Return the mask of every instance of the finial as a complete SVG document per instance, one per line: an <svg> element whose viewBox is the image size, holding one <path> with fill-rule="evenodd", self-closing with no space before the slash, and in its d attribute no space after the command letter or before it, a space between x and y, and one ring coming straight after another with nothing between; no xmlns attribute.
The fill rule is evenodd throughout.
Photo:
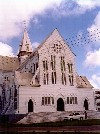
<svg viewBox="0 0 100 134"><path fill-rule="evenodd" d="M24 26L24 30L26 31L26 21L24 20L23 22Z"/></svg>

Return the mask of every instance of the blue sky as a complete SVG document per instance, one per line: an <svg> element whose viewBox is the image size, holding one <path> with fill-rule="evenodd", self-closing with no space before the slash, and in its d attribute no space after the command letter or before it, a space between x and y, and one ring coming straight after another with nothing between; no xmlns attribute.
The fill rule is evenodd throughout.
<svg viewBox="0 0 100 134"><path fill-rule="evenodd" d="M49 34L54 30L52 29L58 28L59 31L71 48L72 50L76 55L76 60L77 72L81 75L85 75L93 85L96 88L100 88L100 34L100 1L98 0L41 0L30 0L30 2L27 0L1 0L0 3L0 55L14 56L18 52L18 48L22 39L24 26L23 21L26 20L27 29L30 39L32 43L33 47L35 47L44 40L47 36Z"/></svg>

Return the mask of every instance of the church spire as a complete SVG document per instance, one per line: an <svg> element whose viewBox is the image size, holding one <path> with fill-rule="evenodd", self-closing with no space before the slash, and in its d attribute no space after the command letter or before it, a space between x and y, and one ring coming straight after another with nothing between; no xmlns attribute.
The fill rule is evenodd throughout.
<svg viewBox="0 0 100 134"><path fill-rule="evenodd" d="M32 45L29 38L26 28L26 27L25 25L23 37L20 45L18 56L20 63L22 63L32 52Z"/></svg>

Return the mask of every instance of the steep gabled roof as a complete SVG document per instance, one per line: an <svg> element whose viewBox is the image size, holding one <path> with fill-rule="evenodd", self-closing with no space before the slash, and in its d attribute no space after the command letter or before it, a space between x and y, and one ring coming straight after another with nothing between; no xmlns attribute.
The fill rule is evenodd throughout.
<svg viewBox="0 0 100 134"><path fill-rule="evenodd" d="M47 39L51 37L51 35L55 34L59 34L62 39L68 47L71 52L76 56L72 51L71 49L64 39L60 34L57 28L55 29L50 33L52 34L49 34L46 38L38 47L34 49L32 53L20 66L17 70L22 69L20 68L24 68L23 67L28 61L32 56L33 58L34 53L38 52L38 51L43 45L47 40Z"/></svg>

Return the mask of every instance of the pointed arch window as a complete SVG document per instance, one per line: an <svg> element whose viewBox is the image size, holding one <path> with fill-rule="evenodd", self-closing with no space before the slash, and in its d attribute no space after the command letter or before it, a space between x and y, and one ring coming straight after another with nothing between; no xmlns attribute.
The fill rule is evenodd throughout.
<svg viewBox="0 0 100 134"><path fill-rule="evenodd" d="M47 85L49 80L48 69L48 61L47 60L43 60L43 82L46 86Z"/></svg>
<svg viewBox="0 0 100 134"><path fill-rule="evenodd" d="M73 86L73 75L69 75L69 78L70 86Z"/></svg>
<svg viewBox="0 0 100 134"><path fill-rule="evenodd" d="M52 84L56 84L56 72L52 72Z"/></svg>
<svg viewBox="0 0 100 134"><path fill-rule="evenodd" d="M72 73L73 71L73 64L71 63L66 64L68 65L68 69L69 73Z"/></svg>
<svg viewBox="0 0 100 134"><path fill-rule="evenodd" d="M48 84L48 73L44 73L44 83L45 85Z"/></svg>
<svg viewBox="0 0 100 134"><path fill-rule="evenodd" d="M47 60L44 60L43 63L43 70L46 71L48 70L48 64Z"/></svg>
<svg viewBox="0 0 100 134"><path fill-rule="evenodd" d="M62 72L62 84L65 85L66 85L66 76L64 72Z"/></svg>
<svg viewBox="0 0 100 134"><path fill-rule="evenodd" d="M65 65L65 61L64 56L61 56L61 71L65 71L66 70Z"/></svg>
<svg viewBox="0 0 100 134"><path fill-rule="evenodd" d="M51 55L51 65L52 73L51 74L52 84L56 84L56 77L57 79L56 74L56 59L55 55Z"/></svg>
<svg viewBox="0 0 100 134"><path fill-rule="evenodd" d="M66 72L65 61L64 56L61 56L60 62L61 66L61 76L62 84L65 85L66 85Z"/></svg>
<svg viewBox="0 0 100 134"><path fill-rule="evenodd" d="M55 65L56 63L55 59L55 55L51 55L51 66L52 70L55 70Z"/></svg>

